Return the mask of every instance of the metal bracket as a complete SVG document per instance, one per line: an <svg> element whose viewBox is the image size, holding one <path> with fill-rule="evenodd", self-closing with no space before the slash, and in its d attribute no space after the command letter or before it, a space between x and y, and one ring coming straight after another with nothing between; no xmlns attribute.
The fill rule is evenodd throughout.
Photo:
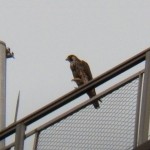
<svg viewBox="0 0 150 150"><path fill-rule="evenodd" d="M14 58L14 53L10 51L10 48L6 48L6 58Z"/></svg>

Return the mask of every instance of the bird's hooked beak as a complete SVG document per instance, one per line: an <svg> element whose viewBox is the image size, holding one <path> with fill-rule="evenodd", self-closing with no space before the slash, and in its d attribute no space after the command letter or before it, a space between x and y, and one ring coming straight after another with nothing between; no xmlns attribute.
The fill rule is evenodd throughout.
<svg viewBox="0 0 150 150"><path fill-rule="evenodd" d="M69 61L69 58L68 57L64 60Z"/></svg>

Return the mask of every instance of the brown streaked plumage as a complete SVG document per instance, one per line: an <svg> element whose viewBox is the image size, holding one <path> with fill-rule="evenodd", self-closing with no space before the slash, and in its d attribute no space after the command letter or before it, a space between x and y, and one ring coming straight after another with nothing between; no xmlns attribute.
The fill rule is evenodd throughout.
<svg viewBox="0 0 150 150"><path fill-rule="evenodd" d="M70 62L70 66L74 79L71 80L74 81L75 81L78 86L80 86L87 83L88 82L93 79L92 74L90 70L90 67L89 66L85 61L81 60L74 55L69 55L66 60ZM87 92L87 93L90 98L91 98L96 95L96 93L95 89L93 89ZM100 107L99 104L98 100L97 100L93 102L94 107L97 109Z"/></svg>

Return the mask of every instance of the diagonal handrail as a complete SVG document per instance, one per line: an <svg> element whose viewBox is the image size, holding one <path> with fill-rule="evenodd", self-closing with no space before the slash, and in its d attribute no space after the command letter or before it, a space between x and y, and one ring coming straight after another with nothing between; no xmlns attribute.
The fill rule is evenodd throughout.
<svg viewBox="0 0 150 150"><path fill-rule="evenodd" d="M7 137L12 134L15 133L16 127L18 124L22 123L27 126L36 121L40 119L44 116L56 110L61 107L70 102L74 99L80 96L85 93L89 90L102 84L116 76L120 74L145 60L146 54L149 50L150 52L150 48L147 48L147 49L141 52L120 64L113 68L107 71L101 75L95 78L86 84L72 91L57 99L45 106L38 110L34 112L29 115L5 128L5 129L0 132L0 140Z"/></svg>

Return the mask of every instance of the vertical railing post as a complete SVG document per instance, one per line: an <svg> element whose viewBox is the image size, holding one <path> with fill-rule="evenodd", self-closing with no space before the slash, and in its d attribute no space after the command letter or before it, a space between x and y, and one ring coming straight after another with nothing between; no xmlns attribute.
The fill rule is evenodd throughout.
<svg viewBox="0 0 150 150"><path fill-rule="evenodd" d="M134 147L137 147L138 145L139 131L139 122L140 116L139 118L140 114L140 109L141 97L142 91L143 77L143 72L139 74L139 78L138 89L137 101L136 108L136 112L135 123L135 127L134 142Z"/></svg>
<svg viewBox="0 0 150 150"><path fill-rule="evenodd" d="M0 131L6 127L6 46L4 42L0 41ZM3 141L0 141L0 149L2 149L5 145L5 140L1 140Z"/></svg>
<svg viewBox="0 0 150 150"><path fill-rule="evenodd" d="M16 128L16 132L15 143L15 150L23 150L24 149L24 145L25 133L25 128L26 128L24 124L18 124Z"/></svg>
<svg viewBox="0 0 150 150"><path fill-rule="evenodd" d="M38 142L40 132L36 132L35 135L34 143L33 150L37 150Z"/></svg>
<svg viewBox="0 0 150 150"><path fill-rule="evenodd" d="M144 79L143 88L143 92L141 106L140 122L139 133L139 138L138 145L139 145L147 141L148 139L149 127L150 111L150 52L149 50L146 54L145 70Z"/></svg>

